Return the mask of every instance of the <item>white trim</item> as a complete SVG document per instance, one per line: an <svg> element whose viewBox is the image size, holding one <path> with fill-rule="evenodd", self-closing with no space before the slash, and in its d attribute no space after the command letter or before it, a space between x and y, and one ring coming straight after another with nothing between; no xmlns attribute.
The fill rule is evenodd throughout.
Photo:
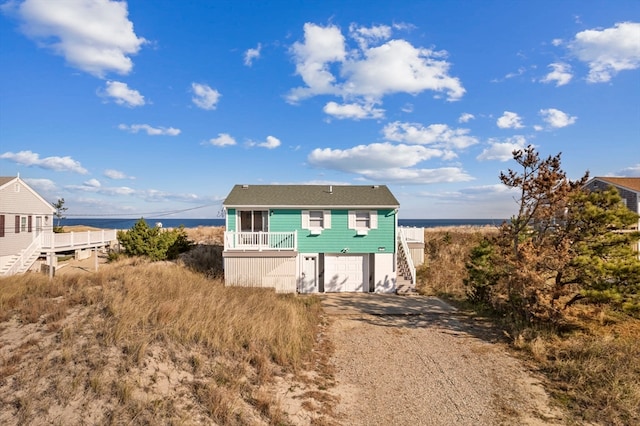
<svg viewBox="0 0 640 426"><path fill-rule="evenodd" d="M378 228L378 215L376 210L348 210L348 228L356 230L369 230ZM368 213L369 217L369 227L358 227L356 220L356 212L364 212ZM366 233L362 234L358 233L357 235L366 235Z"/></svg>
<svg viewBox="0 0 640 426"><path fill-rule="evenodd" d="M321 210L317 209L315 210L301 210L301 228L310 230L312 235L319 235L322 230L329 229L331 228L331 210ZM322 212L322 226L320 227L311 226L310 219L310 212Z"/></svg>

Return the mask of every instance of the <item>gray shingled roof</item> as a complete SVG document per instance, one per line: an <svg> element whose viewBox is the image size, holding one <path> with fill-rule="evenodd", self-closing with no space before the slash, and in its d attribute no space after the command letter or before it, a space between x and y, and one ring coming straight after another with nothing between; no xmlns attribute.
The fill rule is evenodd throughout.
<svg viewBox="0 0 640 426"><path fill-rule="evenodd" d="M223 203L224 207L340 207L395 208L399 207L399 202L385 185L352 186L348 185L235 185Z"/></svg>

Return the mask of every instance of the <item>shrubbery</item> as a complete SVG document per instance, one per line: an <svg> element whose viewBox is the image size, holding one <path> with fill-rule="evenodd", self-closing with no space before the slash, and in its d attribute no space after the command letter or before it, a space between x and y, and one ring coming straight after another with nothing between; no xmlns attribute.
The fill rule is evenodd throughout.
<svg viewBox="0 0 640 426"><path fill-rule="evenodd" d="M588 174L576 181L570 181L560 167L560 155L542 160L530 145L526 150L514 151L514 159L522 168L521 174L511 170L499 177L506 186L519 190L519 211L510 221L502 225L498 234L485 240L472 251L467 268L468 276L465 282L470 299L498 310L516 320L560 320L563 309L579 300L606 304L631 314L640 312L640 263L631 246L640 237L638 233L629 231L629 227L638 221L638 216L626 207L616 190L588 192L583 190Z"/></svg>
<svg viewBox="0 0 640 426"><path fill-rule="evenodd" d="M169 230L156 227L150 228L144 220L140 219L132 228L126 231L118 231L117 236L119 242L125 254L133 256L144 256L154 261L172 259L176 259L180 253L186 252L192 247L192 243L188 238L183 226Z"/></svg>

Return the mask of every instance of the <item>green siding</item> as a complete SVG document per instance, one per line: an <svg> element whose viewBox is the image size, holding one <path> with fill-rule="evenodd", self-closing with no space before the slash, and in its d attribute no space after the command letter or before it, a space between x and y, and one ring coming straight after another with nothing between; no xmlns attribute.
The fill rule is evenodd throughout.
<svg viewBox="0 0 640 426"><path fill-rule="evenodd" d="M236 209L229 209L227 210L226 219L226 226L228 231L236 231Z"/></svg>
<svg viewBox="0 0 640 426"><path fill-rule="evenodd" d="M370 230L366 236L356 236L356 231L348 228L348 210L331 210L331 228L323 230L320 235L310 235L310 231L302 228L301 210L273 210L269 220L269 230L273 232L289 232L297 229L298 235L298 251L304 253L339 253L347 247L349 253L395 253L395 216L392 209L384 210L378 210L378 228Z"/></svg>

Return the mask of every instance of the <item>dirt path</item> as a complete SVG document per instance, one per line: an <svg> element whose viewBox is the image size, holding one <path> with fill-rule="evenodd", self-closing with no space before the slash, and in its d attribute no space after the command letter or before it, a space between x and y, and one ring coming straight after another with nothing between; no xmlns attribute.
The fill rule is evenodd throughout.
<svg viewBox="0 0 640 426"><path fill-rule="evenodd" d="M336 385L334 389L340 401L334 410L339 416L340 424L359 425L515 425L547 425L562 424L561 415L549 407L547 396L539 382L523 366L520 362L508 354L498 339L487 327L458 315L454 308L436 298L369 295L330 295L322 301L332 321L327 334L336 347L332 362L336 369Z"/></svg>

